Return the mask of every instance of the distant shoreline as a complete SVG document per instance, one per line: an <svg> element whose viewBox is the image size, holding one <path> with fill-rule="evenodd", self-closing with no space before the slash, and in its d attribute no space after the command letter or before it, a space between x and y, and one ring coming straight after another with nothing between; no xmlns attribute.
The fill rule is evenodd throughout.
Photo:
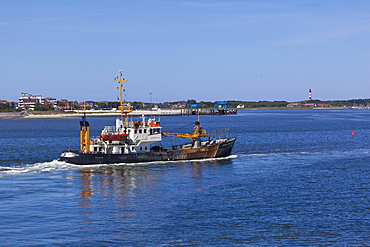
<svg viewBox="0 0 370 247"><path fill-rule="evenodd" d="M26 112L0 112L0 119L51 119L74 118L83 117L83 112L73 113L63 113L47 114L49 113L43 114L34 114ZM239 109L237 111L244 111L267 110L326 110L347 109L351 108L345 107L308 107L296 108L278 107L274 108L262 107L257 108ZM160 111L135 111L129 114L129 116L140 116L144 115L149 116L176 116L187 115L177 111L162 110ZM87 117L116 117L121 116L120 112L86 112Z"/></svg>

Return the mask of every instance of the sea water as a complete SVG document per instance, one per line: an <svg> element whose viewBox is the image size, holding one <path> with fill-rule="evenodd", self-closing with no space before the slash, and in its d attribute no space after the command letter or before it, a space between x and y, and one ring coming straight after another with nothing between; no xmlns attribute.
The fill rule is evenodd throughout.
<svg viewBox="0 0 370 247"><path fill-rule="evenodd" d="M173 162L158 162L131 164L77 166L58 161L60 153L71 148L77 151L79 139L79 119L14 119L0 120L0 246L290 246L314 246L323 245L346 246L359 246L370 245L370 146L370 110L349 110L287 110L265 111L239 111L238 115L222 116L201 116L201 124L206 129L229 128L231 135L237 137L232 156L220 159ZM162 131L191 133L196 119L195 115L178 117L161 117ZM97 136L104 126L115 124L114 118L88 118L92 131L92 136ZM163 137L164 147L187 140L174 137Z"/></svg>

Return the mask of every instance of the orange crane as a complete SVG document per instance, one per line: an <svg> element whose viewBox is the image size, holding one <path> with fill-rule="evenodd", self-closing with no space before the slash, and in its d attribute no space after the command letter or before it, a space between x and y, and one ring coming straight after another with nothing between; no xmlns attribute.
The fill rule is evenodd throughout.
<svg viewBox="0 0 370 247"><path fill-rule="evenodd" d="M193 139L193 140L198 139L201 137L206 137L206 131L202 126L201 128L200 123L199 121L195 123L196 125L194 128L194 132L191 134L185 133L187 134L176 133L172 133L162 132L163 137L164 136L168 136L181 137Z"/></svg>

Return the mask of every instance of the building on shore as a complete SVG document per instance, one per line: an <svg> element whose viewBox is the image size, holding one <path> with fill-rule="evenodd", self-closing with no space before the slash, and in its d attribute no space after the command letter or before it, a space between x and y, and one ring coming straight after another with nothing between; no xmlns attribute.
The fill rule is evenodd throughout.
<svg viewBox="0 0 370 247"><path fill-rule="evenodd" d="M0 100L0 104L2 104L6 106L4 107L0 107L0 108L4 108L15 109L17 107L17 103L15 102L10 102L6 100Z"/></svg>
<svg viewBox="0 0 370 247"><path fill-rule="evenodd" d="M57 102L56 98L52 98L50 97L44 98L43 96L39 95L34 95L27 93L23 93L22 92L21 97L18 98L18 107L19 109L30 110L34 110L36 104L49 105L53 106L51 107L54 108L55 108L57 104Z"/></svg>

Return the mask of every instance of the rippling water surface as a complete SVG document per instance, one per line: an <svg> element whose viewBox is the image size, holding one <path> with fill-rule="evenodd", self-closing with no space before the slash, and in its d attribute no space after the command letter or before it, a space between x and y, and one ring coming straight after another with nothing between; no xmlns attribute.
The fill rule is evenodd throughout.
<svg viewBox="0 0 370 247"><path fill-rule="evenodd" d="M202 116L201 121L205 129L228 128L237 139L232 155L226 158L201 161L193 161L108 165L75 166L56 160L61 152L70 148L77 149L79 140L79 119L26 119L0 120L0 232L1 246L237 246L315 246L319 245L350 246L370 245L370 194L369 169L370 157L370 110L282 110L278 111L241 111L237 116ZM192 131L194 116L160 117L164 131L179 132ZM89 118L93 134L97 136L104 125L114 125L114 118ZM165 137L163 144L180 142L179 138Z"/></svg>

